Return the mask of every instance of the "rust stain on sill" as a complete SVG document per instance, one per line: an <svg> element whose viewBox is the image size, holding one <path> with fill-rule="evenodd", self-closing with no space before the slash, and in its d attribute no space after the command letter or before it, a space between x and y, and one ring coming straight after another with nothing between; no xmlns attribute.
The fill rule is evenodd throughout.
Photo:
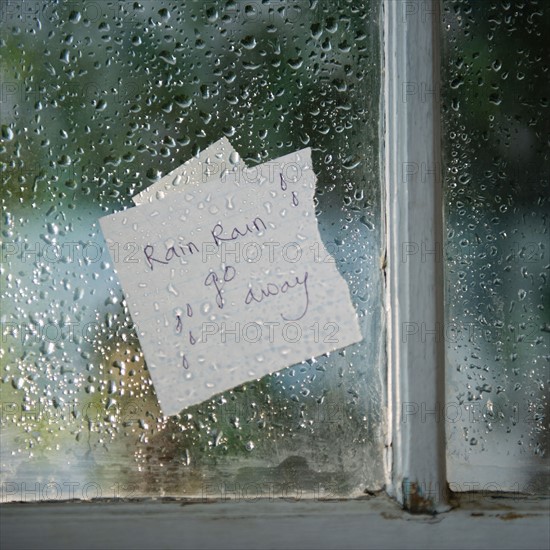
<svg viewBox="0 0 550 550"><path fill-rule="evenodd" d="M529 517L529 515L527 514L522 514L514 512L508 512L508 513L501 515L497 515L501 520L506 521L523 518Z"/></svg>
<svg viewBox="0 0 550 550"><path fill-rule="evenodd" d="M437 513L435 504L432 498L426 498L416 482L410 482L407 478L403 482L404 507L412 514L429 514L434 515Z"/></svg>

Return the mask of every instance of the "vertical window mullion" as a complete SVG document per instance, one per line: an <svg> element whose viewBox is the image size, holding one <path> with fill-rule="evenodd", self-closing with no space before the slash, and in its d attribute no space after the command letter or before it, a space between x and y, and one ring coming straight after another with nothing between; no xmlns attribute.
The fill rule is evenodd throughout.
<svg viewBox="0 0 550 550"><path fill-rule="evenodd" d="M389 492L411 511L429 512L446 508L445 439L441 411L444 406L444 352L441 334L443 323L443 281L441 255L442 231L442 210L439 103L439 1L410 0L383 0L384 16L384 151L387 243L386 304L388 323L388 398L390 414L387 461Z"/></svg>

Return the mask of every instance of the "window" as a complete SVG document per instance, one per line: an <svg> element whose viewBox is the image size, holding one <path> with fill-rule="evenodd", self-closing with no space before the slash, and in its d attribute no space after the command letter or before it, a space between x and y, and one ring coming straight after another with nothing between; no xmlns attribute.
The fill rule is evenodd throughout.
<svg viewBox="0 0 550 550"><path fill-rule="evenodd" d="M549 367L548 206L549 186L547 94L544 38L550 29L541 3L506 4L443 2L443 139L446 236L444 251L446 270L446 344L448 413L453 422L447 422L449 478L462 487L476 479L478 491L489 487L516 492L537 493L548 491L548 395Z"/></svg>
<svg viewBox="0 0 550 550"><path fill-rule="evenodd" d="M445 510L448 482L454 492L477 489L515 490L506 462L504 478L495 479L494 454L523 457L516 490L546 491L547 399L544 389L548 382L547 190L548 182L543 53L544 9L535 1L520 8L473 6L463 1L438 3L415 1L289 1L85 2L80 5L53 1L11 0L2 5L2 148L4 197L2 231L2 501L135 496L264 497L352 497L384 489L414 511ZM365 338L360 344L292 367L212 398L171 418L162 417L97 219L132 205L131 197L221 136L225 134L250 165L311 145L319 181L316 207L322 235L348 283ZM515 403L534 419L531 426L512 426ZM526 44L511 52L507 36L514 33ZM511 242L517 255L510 260L501 249ZM519 182L527 157L529 181ZM475 477L481 487L466 485Z"/></svg>
<svg viewBox="0 0 550 550"><path fill-rule="evenodd" d="M379 183L380 7L377 2L196 1L184 2L88 2L84 3L9 1L3 11L7 25L3 44L5 201L3 299L3 470L8 489L24 500L49 498L88 497L183 495L217 497L352 496L384 486L385 378L384 362L381 187ZM228 137L249 166L312 145L319 182L316 207L322 235L349 285L365 338L362 343L290 368L216 396L173 417L163 419L107 247L99 228L98 217L133 206L131 197L222 136ZM122 258L132 250L115 250Z"/></svg>

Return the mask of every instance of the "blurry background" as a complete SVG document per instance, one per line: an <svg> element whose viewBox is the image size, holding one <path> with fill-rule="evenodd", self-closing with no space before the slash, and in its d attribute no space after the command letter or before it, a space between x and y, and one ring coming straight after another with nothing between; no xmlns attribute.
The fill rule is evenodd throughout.
<svg viewBox="0 0 550 550"><path fill-rule="evenodd" d="M254 1L10 1L1 3L2 232L2 434L1 465L4 499L26 500L151 495L259 496L348 495L383 487L384 407L380 194L378 157L380 63L378 2L342 0ZM322 236L350 287L365 338L362 343L290 368L225 393L169 419L163 419L97 219L133 205L131 197L223 135L227 136L249 166L311 145L319 181L315 203Z"/></svg>
<svg viewBox="0 0 550 550"><path fill-rule="evenodd" d="M549 415L548 386L550 379L550 262L549 253L550 143L548 38L550 34L549 3L541 1L444 1L442 12L442 73L445 212L447 233L442 252L446 268L446 310L447 388L448 480L464 487L475 479L479 490L509 489L514 491L549 492Z"/></svg>

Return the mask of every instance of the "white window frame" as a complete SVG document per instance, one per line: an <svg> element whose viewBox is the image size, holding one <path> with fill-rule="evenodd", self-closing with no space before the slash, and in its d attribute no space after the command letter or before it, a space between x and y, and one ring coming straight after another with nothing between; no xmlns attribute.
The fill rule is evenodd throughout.
<svg viewBox="0 0 550 550"><path fill-rule="evenodd" d="M381 0L383 23L383 84L382 101L383 123L382 160L385 197L385 221L387 256L386 279L388 430L386 465L388 494L410 511L431 513L450 510L449 497L456 501L459 495L450 493L446 470L446 444L445 424L437 413L445 402L445 358L444 339L434 333L445 325L443 290L444 286L443 262L437 246L444 241L442 168L441 103L441 0ZM425 331L426 338L408 338L404 327L409 323L434 329ZM494 472L504 484L511 471ZM411 259L409 245L424 252ZM543 497L534 497L539 507L545 509ZM524 462L519 465L525 470L530 466Z"/></svg>
<svg viewBox="0 0 550 550"><path fill-rule="evenodd" d="M417 512L441 511L448 508L446 488L444 425L432 413L444 397L444 348L439 338L403 339L404 323L424 323L428 327L442 326L444 318L443 303L443 267L436 254L426 254L421 261L403 261L403 252L408 243L425 243L429 251L443 236L442 199L439 78L440 70L440 0L382 0L383 32L383 138L382 143L387 259L386 272L388 431L386 466L388 493L408 509ZM408 416L403 422L403 413L410 404L420 404L428 414Z"/></svg>
<svg viewBox="0 0 550 550"><path fill-rule="evenodd" d="M385 213L384 234L386 249L385 276L386 280L385 301L387 328L387 394L388 424L385 463L387 493L409 511L431 513L449 510L446 473L446 446L444 425L432 411L436 411L445 397L445 367L444 346L440 338L416 339L403 339L403 323L413 322L424 323L428 327L444 326L443 293L443 266L436 253L423 255L422 261L403 261L403 251L407 243L425 243L430 251L443 237L443 203L441 170L440 77L440 0L380 0L382 73L381 116L381 160ZM403 422L403 412L410 403L423 405L426 415L409 415ZM417 93L408 93L416 87Z"/></svg>

